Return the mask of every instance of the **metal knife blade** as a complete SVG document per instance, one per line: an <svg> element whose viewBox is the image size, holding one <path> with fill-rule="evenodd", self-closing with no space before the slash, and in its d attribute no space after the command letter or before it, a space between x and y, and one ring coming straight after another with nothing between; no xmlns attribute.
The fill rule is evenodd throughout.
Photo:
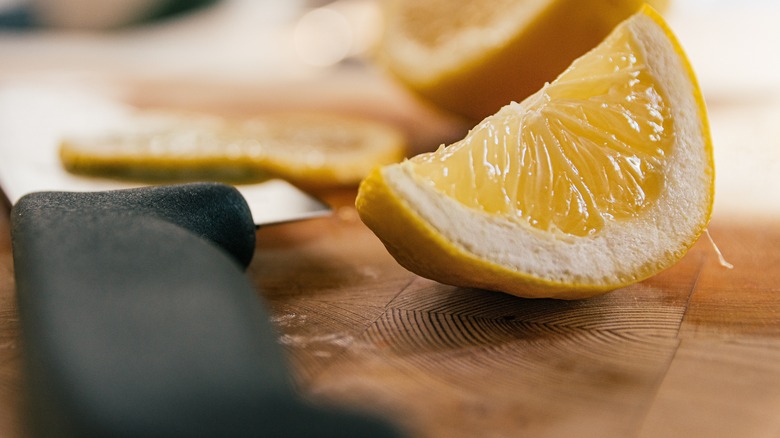
<svg viewBox="0 0 780 438"><path fill-rule="evenodd" d="M69 173L59 164L58 145L62 135L94 133L120 126L128 121L133 109L96 92L80 88L18 83L7 85L0 89L0 186L12 204L28 193L44 191L100 191L138 187L144 184L103 178L82 176ZM331 210L329 206L286 181L279 179L273 179L257 184L235 185L248 203L256 226L266 225L318 217L329 214Z"/></svg>

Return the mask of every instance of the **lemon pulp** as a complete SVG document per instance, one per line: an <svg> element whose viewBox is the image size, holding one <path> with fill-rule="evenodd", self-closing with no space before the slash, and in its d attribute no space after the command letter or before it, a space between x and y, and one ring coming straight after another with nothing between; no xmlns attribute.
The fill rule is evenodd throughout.
<svg viewBox="0 0 780 438"><path fill-rule="evenodd" d="M665 160L673 142L674 123L667 100L646 68L641 46L630 31L614 34L588 56L578 60L552 84L548 84L521 104L515 103L477 125L465 139L448 147L412 158L414 173L443 193L474 209L516 221L523 221L541 230L583 236L599 232L607 220L635 217L657 198L663 187Z"/></svg>

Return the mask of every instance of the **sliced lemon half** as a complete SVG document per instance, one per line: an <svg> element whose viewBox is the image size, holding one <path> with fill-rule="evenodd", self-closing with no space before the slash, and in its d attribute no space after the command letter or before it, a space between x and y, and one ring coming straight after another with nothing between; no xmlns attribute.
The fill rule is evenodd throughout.
<svg viewBox="0 0 780 438"><path fill-rule="evenodd" d="M489 2L477 0L388 0L384 9L385 26L377 48L377 59L408 87L436 106L476 121L494 113L509 101L520 101L536 91L546 82L556 77L574 60L601 42L617 24L638 11L645 2L641 0L496 0ZM651 4L658 10L666 7L668 0L650 0Z"/></svg>
<svg viewBox="0 0 780 438"><path fill-rule="evenodd" d="M232 182L249 182L277 176L308 187L356 186L374 166L401 161L405 155L406 141L400 130L384 123L350 116L313 113L287 113L259 116L239 121L230 121L208 115L168 112L142 112L124 128L96 135L65 138L60 145L60 157L65 169L74 173L146 180L188 180L205 179Z"/></svg>
<svg viewBox="0 0 780 438"><path fill-rule="evenodd" d="M674 35L654 9L646 7L616 27L601 44L574 62L562 75L522 102L509 104L474 127L462 141L393 165L377 168L361 185L356 203L359 214L401 265L420 275L449 284L498 290L525 297L583 298L612 290L650 277L678 261L708 225L714 194L714 167L706 109L692 69Z"/></svg>

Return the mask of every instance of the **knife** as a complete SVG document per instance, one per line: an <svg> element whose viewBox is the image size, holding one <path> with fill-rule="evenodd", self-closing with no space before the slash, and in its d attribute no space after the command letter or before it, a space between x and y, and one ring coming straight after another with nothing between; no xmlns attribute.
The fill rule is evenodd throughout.
<svg viewBox="0 0 780 438"><path fill-rule="evenodd" d="M7 160L26 145L20 129L0 130L0 182L12 203L11 224L14 265L23 342L27 398L26 425L33 436L81 437L124 436L299 436L388 437L401 435L395 426L369 414L311 405L303 401L292 384L276 334L254 286L243 272L254 251L256 214L238 189L214 182L155 187L86 191L85 180L69 187L78 191L40 191L41 184L32 187L18 182L13 175L56 172L52 167L23 171L28 164L42 162L42 158ZM11 118L0 100L0 120L7 127ZM45 131L51 126L43 123L38 130ZM276 216L272 222L293 218ZM260 212L276 207L266 204Z"/></svg>
<svg viewBox="0 0 780 438"><path fill-rule="evenodd" d="M24 196L11 209L12 240L19 313L22 328L28 401L27 424L32 436L73 437L201 436L346 437L399 437L396 427L372 415L309 405L301 400L292 384L278 339L254 288L233 256L215 241L238 242L238 247L252 247L241 242L255 230L242 196L232 188L217 183L87 193L39 192ZM217 238L203 238L196 230L216 223ZM213 205L218 205L220 220L213 220Z"/></svg>
<svg viewBox="0 0 780 438"><path fill-rule="evenodd" d="M0 88L0 186L12 205L28 193L52 191L63 192L111 192L82 197L69 194L67 202L78 203L82 209L93 203L105 203L105 208L131 210L135 209L144 214L167 215L180 215L173 221L213 241L235 256L242 265L247 266L254 251L254 233L242 228L230 229L218 226L219 208L228 206L218 198L225 190L214 185L187 191L181 186L169 191L158 189L152 192L119 190L144 186L139 183L73 174L66 171L59 162L58 145L63 135L96 133L129 123L133 119L134 109L94 91L77 87L45 86L38 83L13 83ZM324 216L331 212L329 206L282 179L271 179L260 183L235 186L249 210L250 218L256 226L269 225ZM173 214L167 205L157 205L161 197L176 198L178 203L188 203L189 207ZM238 242L233 234L243 231L244 240Z"/></svg>

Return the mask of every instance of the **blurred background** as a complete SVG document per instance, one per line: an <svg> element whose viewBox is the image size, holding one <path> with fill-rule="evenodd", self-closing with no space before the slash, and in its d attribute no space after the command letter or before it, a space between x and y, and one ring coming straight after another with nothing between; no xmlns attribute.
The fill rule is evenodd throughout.
<svg viewBox="0 0 780 438"><path fill-rule="evenodd" d="M281 78L293 80L317 73L317 70L361 57L379 29L375 2L364 0L344 0L332 2L296 0L197 0L189 1L167 0L74 0L58 1L36 0L0 0L0 10L6 10L1 52L3 60L13 60L13 65L4 63L4 70L52 69L83 73L86 68L102 72L154 77L168 76L205 77L210 79L258 81Z"/></svg>
<svg viewBox="0 0 780 438"><path fill-rule="evenodd" d="M0 81L59 81L101 87L134 104L154 106L207 107L225 112L248 112L282 108L303 108L356 113L389 121L406 129L414 153L459 139L465 128L456 120L420 103L371 62L372 47L383 22L376 0L123 0L0 0ZM676 0L665 15L691 59L709 107L718 169L716 213L749 217L780 214L780 49L780 27L776 24L780 3L773 0Z"/></svg>

